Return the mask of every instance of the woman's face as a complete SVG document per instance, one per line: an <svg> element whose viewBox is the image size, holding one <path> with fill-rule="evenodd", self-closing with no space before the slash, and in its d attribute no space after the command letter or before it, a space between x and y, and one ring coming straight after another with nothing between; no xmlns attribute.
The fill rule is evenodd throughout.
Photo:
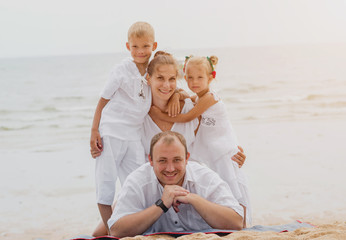
<svg viewBox="0 0 346 240"><path fill-rule="evenodd" d="M174 66L172 65L164 64L166 65L158 65L152 75L148 77L148 82L151 87L152 95L153 99L158 99L168 101L174 92L176 88L177 80L177 72Z"/></svg>

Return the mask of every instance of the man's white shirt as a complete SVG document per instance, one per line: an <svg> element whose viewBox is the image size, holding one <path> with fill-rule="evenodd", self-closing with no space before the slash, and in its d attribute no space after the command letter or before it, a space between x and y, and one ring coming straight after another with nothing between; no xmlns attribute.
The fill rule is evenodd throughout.
<svg viewBox="0 0 346 240"><path fill-rule="evenodd" d="M108 221L109 229L118 220L125 216L139 212L155 204L156 201L162 197L163 189L156 176L150 163L146 163L137 169L128 176L124 184L111 217ZM222 180L215 172L206 167L194 162L188 162L182 187L198 195L211 202L227 207L231 208L236 211L239 215L243 217L243 209L233 195L227 183ZM158 220L145 232L147 234L157 232L195 231L207 229L211 228L190 204L181 204L179 207L180 210L177 214L172 207L167 212L162 214Z"/></svg>

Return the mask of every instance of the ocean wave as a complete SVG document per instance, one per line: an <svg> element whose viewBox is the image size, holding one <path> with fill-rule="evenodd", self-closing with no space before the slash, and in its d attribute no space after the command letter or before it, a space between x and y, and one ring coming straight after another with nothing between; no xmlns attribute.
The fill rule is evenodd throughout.
<svg viewBox="0 0 346 240"><path fill-rule="evenodd" d="M86 98L82 96L66 96L64 97L54 97L53 100L63 101L68 100L68 101L73 100L81 100Z"/></svg>
<svg viewBox="0 0 346 240"><path fill-rule="evenodd" d="M46 106L45 107L39 108L35 108L15 109L10 109L12 110L6 109L0 109L0 113L1 115L5 115L21 113L36 113L34 114L41 112L53 113L64 112L81 112L88 111L94 112L95 108L95 106L90 106L66 107Z"/></svg>
<svg viewBox="0 0 346 240"><path fill-rule="evenodd" d="M309 95L308 95L304 98L307 100L314 100L323 99L329 97L331 97L323 94L311 94Z"/></svg>
<svg viewBox="0 0 346 240"><path fill-rule="evenodd" d="M221 94L226 93L230 93L234 94L241 93L252 93L260 91L265 91L274 89L273 88L272 86L264 85L245 85L247 86L241 85L243 86L235 86L223 88L218 90Z"/></svg>
<svg viewBox="0 0 346 240"><path fill-rule="evenodd" d="M45 112L58 112L59 110L55 107L51 106L47 106L41 109L41 110Z"/></svg>
<svg viewBox="0 0 346 240"><path fill-rule="evenodd" d="M328 108L341 108L346 107L346 101L335 101L337 102L332 102L322 103L317 106Z"/></svg>
<svg viewBox="0 0 346 240"><path fill-rule="evenodd" d="M304 99L302 100L312 101L321 100L332 99L337 102L339 102L345 100L346 100L346 95L344 94L339 94L335 93L331 94L330 93L327 93L323 94L310 94L306 95Z"/></svg>
<svg viewBox="0 0 346 240"><path fill-rule="evenodd" d="M225 97L224 99L225 101L243 103L271 103L275 102L276 103L281 102L279 103L296 102L301 101L307 98L305 97L307 96L285 96L281 97L263 98L245 98L229 97Z"/></svg>
<svg viewBox="0 0 346 240"><path fill-rule="evenodd" d="M16 127L12 127L0 126L0 131L15 131L29 129L34 127L36 125L24 125L26 126Z"/></svg>
<svg viewBox="0 0 346 240"><path fill-rule="evenodd" d="M325 104L328 104L338 106L343 106L345 103L345 96L340 95L320 94L309 94L305 95L292 95L276 97L258 98L231 97L225 96L223 98L225 102L246 103L293 103L306 102L304 103L311 102L316 102L321 101L323 100Z"/></svg>
<svg viewBox="0 0 346 240"><path fill-rule="evenodd" d="M0 109L0 114L3 115L8 114L12 112L11 110L4 109Z"/></svg>
<svg viewBox="0 0 346 240"><path fill-rule="evenodd" d="M49 106L42 108L42 111L47 112L76 112L91 111L93 112L95 108L94 106L87 106L69 107L58 107Z"/></svg>

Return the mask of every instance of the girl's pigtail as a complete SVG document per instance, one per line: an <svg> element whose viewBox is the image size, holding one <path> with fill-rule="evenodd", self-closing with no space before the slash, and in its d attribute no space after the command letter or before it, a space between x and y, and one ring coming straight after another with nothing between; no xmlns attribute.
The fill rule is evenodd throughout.
<svg viewBox="0 0 346 240"><path fill-rule="evenodd" d="M189 56L185 56L185 59L183 68L183 72L185 73L186 67L188 60L193 56L191 55Z"/></svg>
<svg viewBox="0 0 346 240"><path fill-rule="evenodd" d="M218 57L213 55L214 56L210 56L210 59L213 65L213 66L217 65L218 61Z"/></svg>
<svg viewBox="0 0 346 240"><path fill-rule="evenodd" d="M218 62L218 57L214 56L210 56L212 57L207 57L207 59L210 64L212 72L211 73L214 79L216 76L216 72L214 68L214 67Z"/></svg>

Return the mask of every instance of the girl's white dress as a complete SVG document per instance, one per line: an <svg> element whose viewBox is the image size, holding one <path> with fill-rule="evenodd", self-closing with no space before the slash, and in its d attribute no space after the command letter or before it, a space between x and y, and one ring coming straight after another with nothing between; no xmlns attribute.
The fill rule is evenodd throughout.
<svg viewBox="0 0 346 240"><path fill-rule="evenodd" d="M190 149L190 160L198 161L205 164L210 168L219 174L222 179L227 182L239 203L245 206L247 210L247 222L251 223L251 212L249 194L246 178L243 172L239 167L237 163L230 158L238 152L238 143L236 135L228 118L225 106L221 99L214 93L210 92L218 102L205 111L201 116L200 125L195 140Z"/></svg>

